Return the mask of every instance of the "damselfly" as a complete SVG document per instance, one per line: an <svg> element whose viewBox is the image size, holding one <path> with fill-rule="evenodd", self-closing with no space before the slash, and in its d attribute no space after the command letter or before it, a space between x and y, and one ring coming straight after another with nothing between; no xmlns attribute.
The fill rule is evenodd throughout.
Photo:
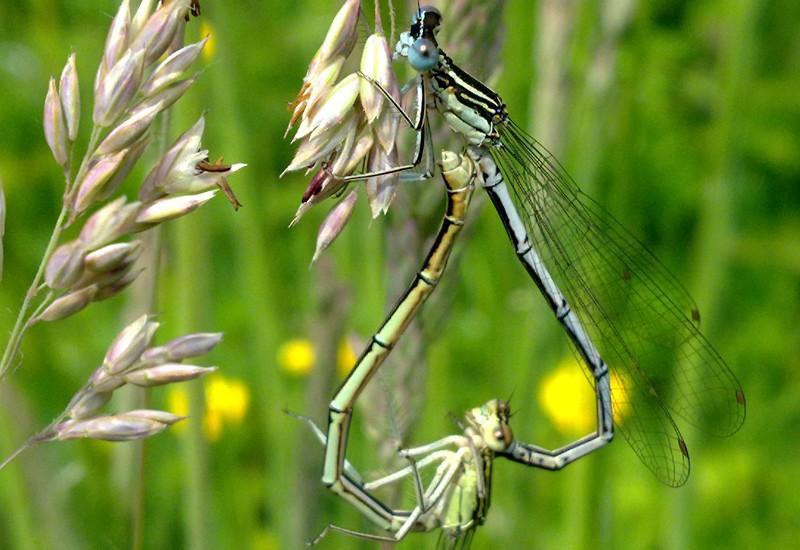
<svg viewBox="0 0 800 550"><path fill-rule="evenodd" d="M511 413L507 401L493 400L466 412L463 423L459 423L463 433L449 436L423 446L400 450L399 455L409 461L411 465L368 483L346 459L343 467L349 478L366 492L413 477L417 505L412 510L390 510L391 520L388 530L392 535L386 536L364 533L329 524L311 544L317 544L330 530L365 539L390 542L398 542L411 532L429 532L437 529L441 530L440 548L468 548L476 528L484 523L490 506L493 463L495 456L508 450L513 441L513 434L509 424ZM326 436L310 418L292 415L308 424L323 445L327 442ZM431 465L438 465L428 484L424 483L420 472ZM371 516L371 509L360 502L356 507L366 515Z"/></svg>
<svg viewBox="0 0 800 550"><path fill-rule="evenodd" d="M533 465L544 456L552 456L551 466L557 468L610 441L614 431L612 410L629 410L619 429L644 464L666 485L681 486L690 475L689 451L673 416L716 435L729 435L737 431L745 419L745 396L737 379L699 329L700 315L694 300L656 257L593 200L581 192L566 171L548 151L511 120L501 96L457 66L439 47L436 38L442 20L439 10L425 6L416 12L409 31L401 34L395 56L404 57L419 74L416 85L417 113L412 117L376 81L371 81L417 133L416 148L411 164L345 178L346 182L415 168L422 164L430 145L427 99L450 127L465 140L481 170L483 182L522 263L566 331L597 394L598 430L570 446L551 453L521 444L508 449L510 459ZM332 403L328 437L338 449L346 435L346 424L339 416L353 402L339 394ZM341 456L329 444L324 481L330 485L340 483ZM619 387L611 395L608 367L618 374ZM350 378L342 390L353 394ZM427 167L419 177L428 177Z"/></svg>
<svg viewBox="0 0 800 550"><path fill-rule="evenodd" d="M494 400L468 414L464 436L452 436L405 453L406 458L420 459L418 467L441 460L440 470L425 490L414 466L375 482L366 483L346 458L349 429L355 403L365 387L398 342L405 329L434 290L443 273L457 237L464 223L474 184L480 179L491 193L501 193L504 185L495 174L489 174L491 159L476 155L457 155L446 151L442 153L441 169L448 195L447 206L442 224L422 268L415 276L410 286L378 330L330 404L327 436L306 418L326 447L323 481L379 527L393 535L389 537L362 535L377 540L400 540L408 531L442 528L444 541L464 548L475 527L484 521L488 509L492 459L498 455L533 466L555 471L598 448L610 439L612 423L609 389L599 392L599 423L606 428L599 437L584 438L556 452L515 440L508 425L509 412L507 402ZM417 507L410 511L397 511L386 505L370 491L378 486L414 473L417 490ZM331 529L354 535L354 531L330 525L323 533ZM456 451L437 451L446 445L456 445ZM599 384L608 384L608 375L598 376Z"/></svg>

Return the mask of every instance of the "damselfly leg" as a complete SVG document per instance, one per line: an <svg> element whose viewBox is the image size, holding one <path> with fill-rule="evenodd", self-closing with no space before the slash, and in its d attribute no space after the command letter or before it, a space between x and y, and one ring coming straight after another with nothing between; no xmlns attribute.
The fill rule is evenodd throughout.
<svg viewBox="0 0 800 550"><path fill-rule="evenodd" d="M399 173L403 173L400 178L404 181L423 181L432 178L434 163L430 128L427 122L427 110L424 80L421 76L416 79L416 96L417 114L413 119L384 87L373 79L359 72L359 77L366 80L380 92L390 104L395 112L414 130L416 143L411 163L376 171L358 174L354 174L336 178L346 183ZM425 159L424 170L420 173L408 173L422 164Z"/></svg>

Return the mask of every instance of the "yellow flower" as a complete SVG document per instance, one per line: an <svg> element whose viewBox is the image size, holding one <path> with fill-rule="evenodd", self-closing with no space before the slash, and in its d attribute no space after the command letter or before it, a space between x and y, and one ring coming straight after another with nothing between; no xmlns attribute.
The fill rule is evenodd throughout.
<svg viewBox="0 0 800 550"><path fill-rule="evenodd" d="M209 61L213 58L216 51L216 40L214 30L207 18L202 18L201 22L200 31L201 37L210 37L203 50L202 56L205 61Z"/></svg>
<svg viewBox="0 0 800 550"><path fill-rule="evenodd" d="M217 441L221 435L222 429L225 424L237 425L241 423L249 407L250 397L249 389L242 381L235 379L230 379L218 374L210 378L206 386L206 415L204 419L204 425L208 439L212 441Z"/></svg>
<svg viewBox="0 0 800 550"><path fill-rule="evenodd" d="M337 368L339 376L343 378L347 376L355 365L357 358L352 343L349 339L344 339L340 344L337 353Z"/></svg>
<svg viewBox="0 0 800 550"><path fill-rule="evenodd" d="M278 351L278 363L281 368L293 375L302 376L308 375L314 367L316 360L315 351L311 342L306 339L292 339L281 345Z"/></svg>
<svg viewBox="0 0 800 550"><path fill-rule="evenodd" d="M204 417L203 422L203 429L207 439L212 442L217 442L221 438L223 427L223 422L220 414L207 412Z"/></svg>
<svg viewBox="0 0 800 550"><path fill-rule="evenodd" d="M594 394L583 373L577 361L573 359L568 359L561 362L552 372L547 375L541 384L538 397L542 409L561 432L573 435L581 435L587 433L593 429L596 423Z"/></svg>
<svg viewBox="0 0 800 550"><path fill-rule="evenodd" d="M614 423L618 425L624 422L625 419L630 411L630 395L627 389L628 385L628 379L612 370L610 378L610 384L613 400L613 415Z"/></svg>
<svg viewBox="0 0 800 550"><path fill-rule="evenodd" d="M188 416L189 410L188 396L185 390L182 386L171 386L167 396L168 410L174 414L181 416ZM178 423L177 426L183 425L183 423Z"/></svg>
<svg viewBox="0 0 800 550"><path fill-rule="evenodd" d="M543 411L562 433L573 435L583 435L596 429L596 401L593 388L582 371L582 367L574 357L561 362L543 381L540 387L538 398ZM613 403L613 415L615 424L621 423L629 411L630 406L624 378L612 371L610 381Z"/></svg>
<svg viewBox="0 0 800 550"><path fill-rule="evenodd" d="M228 378L218 374L209 378L205 388L206 409L202 420L204 432L208 440L214 442L220 439L225 425L237 425L241 423L249 407L250 395L248 388L242 381ZM183 387L177 386L170 389L167 396L168 410L174 414L185 416L189 416L189 399L186 391ZM186 423L179 423L174 428L180 431L185 429Z"/></svg>
<svg viewBox="0 0 800 550"><path fill-rule="evenodd" d="M218 374L210 378L206 388L207 409L221 415L225 421L235 424L241 423L249 406L250 394L246 385L240 380L227 378Z"/></svg>

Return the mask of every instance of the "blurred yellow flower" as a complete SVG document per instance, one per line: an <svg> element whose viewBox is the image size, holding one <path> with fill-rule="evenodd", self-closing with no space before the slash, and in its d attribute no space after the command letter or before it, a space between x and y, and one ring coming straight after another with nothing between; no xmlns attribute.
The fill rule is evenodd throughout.
<svg viewBox="0 0 800 550"><path fill-rule="evenodd" d="M572 435L581 435L587 433L593 429L596 423L594 394L583 373L581 367L575 359L571 358L563 361L550 373L543 380L539 390L538 399L543 410L559 431Z"/></svg>
<svg viewBox="0 0 800 550"><path fill-rule="evenodd" d="M181 416L189 416L189 402L187 393L183 386L178 385L174 385L169 388L167 396L167 409L174 414ZM173 429L181 430L185 429L186 423L184 422L180 422L173 427Z"/></svg>
<svg viewBox="0 0 800 550"><path fill-rule="evenodd" d="M545 377L540 387L538 398L543 411L562 434L583 435L596 429L596 402L593 387L589 384L580 364L575 358L571 357L564 360L550 373ZM618 424L624 419L630 408L624 379L612 370L611 377L611 390L614 397L614 422Z"/></svg>
<svg viewBox="0 0 800 550"><path fill-rule="evenodd" d="M337 368L339 376L342 378L346 377L355 365L357 358L354 348L350 339L345 338L340 344L337 353Z"/></svg>
<svg viewBox="0 0 800 550"><path fill-rule="evenodd" d="M203 49L202 56L205 61L209 61L213 58L216 51L216 39L214 30L206 17L201 20L200 33L200 37L209 37L208 41Z"/></svg>
<svg viewBox="0 0 800 550"><path fill-rule="evenodd" d="M223 427L222 415L209 413L207 412L204 417L203 422L203 429L207 439L212 442L217 442L221 438Z"/></svg>
<svg viewBox="0 0 800 550"><path fill-rule="evenodd" d="M242 381L217 374L209 378L205 388L206 407L203 421L203 429L208 440L214 442L220 439L225 425L237 425L242 422L249 407L250 397L249 389ZM170 388L167 397L167 409L174 414L185 416L189 416L189 399L186 390L180 386ZM186 429L186 423L180 423L175 426L175 430L182 431Z"/></svg>
<svg viewBox="0 0 800 550"><path fill-rule="evenodd" d="M246 385L240 380L229 378L216 374L210 378L206 386L206 414L204 420L204 425L208 439L212 441L217 441L221 435L222 429L224 424L236 425L241 424L249 407L250 399L250 392Z"/></svg>
<svg viewBox="0 0 800 550"><path fill-rule="evenodd" d="M280 368L294 375L300 376L304 376L309 374L315 365L316 359L315 351L311 342L307 339L293 339L286 342L280 346L277 357Z"/></svg>

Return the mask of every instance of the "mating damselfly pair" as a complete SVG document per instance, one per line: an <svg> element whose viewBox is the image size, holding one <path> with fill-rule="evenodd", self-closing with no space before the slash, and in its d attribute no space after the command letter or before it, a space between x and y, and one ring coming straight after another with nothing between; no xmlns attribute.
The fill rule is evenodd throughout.
<svg viewBox="0 0 800 550"><path fill-rule="evenodd" d="M401 34L394 56L405 59L418 74L414 83L416 112L406 113L394 92L373 76L359 73L360 84L376 89L395 112L417 135L412 162L378 166L369 163L366 172L352 174L356 167L340 161L348 141L332 139L330 148L305 167L320 167L316 181L325 179L345 184L404 172L406 180L425 179L432 168L432 143L428 111L438 113L452 130L463 139L468 151L463 155L445 154L443 172L451 199L459 189L478 184L486 189L522 264L565 331L596 393L597 430L554 452L513 439L500 447L485 444L486 438L468 438L475 448L491 449L482 462L486 465L496 454L524 464L551 469L560 468L610 442L617 427L644 464L666 485L681 486L689 476L689 452L675 417L716 435L730 435L740 428L745 416L745 396L736 378L699 330L700 312L686 290L644 246L581 190L548 151L511 120L501 96L457 66L439 47L437 37L443 18L436 8L418 8L408 31ZM446 527L448 514L445 495L433 500L417 477L418 511L397 512L373 497L346 461L347 439L354 404L442 274L456 230L464 220L449 211L423 269L369 345L330 403L327 434L321 434L326 446L323 482L396 537L429 525L417 520L438 511L439 526ZM312 185L304 198L304 203L321 194ZM624 421L615 424L615 410L627 410ZM473 473L475 468L462 461L462 473ZM451 482L448 495L457 489L457 481ZM479 431L485 424L478 422L471 427ZM612 393L610 372L617 382Z"/></svg>

